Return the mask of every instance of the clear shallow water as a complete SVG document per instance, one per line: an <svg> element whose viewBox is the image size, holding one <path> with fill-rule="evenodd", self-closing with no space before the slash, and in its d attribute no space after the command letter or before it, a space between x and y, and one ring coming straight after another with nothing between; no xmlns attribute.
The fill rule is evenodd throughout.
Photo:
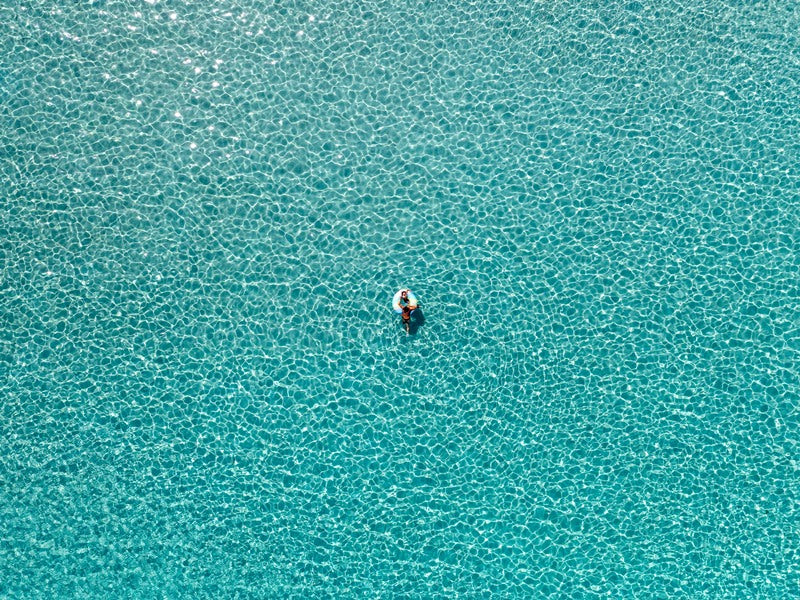
<svg viewBox="0 0 800 600"><path fill-rule="evenodd" d="M597 597L782 598L800 594L798 515L798 256L799 14L794 4L656 3L371 3L368 11L345 3L21 3L0 10L1 237L0 596L9 597ZM419 294L427 322L407 337L390 309L391 295L404 284Z"/></svg>

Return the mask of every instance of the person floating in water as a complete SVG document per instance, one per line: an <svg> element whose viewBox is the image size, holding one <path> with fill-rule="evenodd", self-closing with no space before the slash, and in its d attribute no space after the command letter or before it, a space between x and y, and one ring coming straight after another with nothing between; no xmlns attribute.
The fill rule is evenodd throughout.
<svg viewBox="0 0 800 600"><path fill-rule="evenodd" d="M407 289L401 289L395 296L393 304L394 310L400 313L401 315L404 327L407 333L410 333L411 321L411 313L419 307L418 302L413 293Z"/></svg>

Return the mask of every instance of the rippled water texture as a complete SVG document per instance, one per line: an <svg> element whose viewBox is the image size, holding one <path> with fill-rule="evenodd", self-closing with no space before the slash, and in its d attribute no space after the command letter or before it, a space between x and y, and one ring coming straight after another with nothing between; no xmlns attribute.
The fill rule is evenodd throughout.
<svg viewBox="0 0 800 600"><path fill-rule="evenodd" d="M0 597L263 598L786 598L800 596L798 392L800 348L800 13L795 2L510 2L112 2L15 2L0 8L0 390ZM407 336L391 307L392 294L403 285L418 293L426 321Z"/></svg>

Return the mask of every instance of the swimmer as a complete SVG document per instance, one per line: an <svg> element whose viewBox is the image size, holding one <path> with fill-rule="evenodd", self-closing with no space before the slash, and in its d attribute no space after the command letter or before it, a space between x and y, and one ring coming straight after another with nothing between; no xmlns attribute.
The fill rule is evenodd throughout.
<svg viewBox="0 0 800 600"><path fill-rule="evenodd" d="M418 306L416 302L416 297L411 300L408 298L409 290L402 290L399 303L402 310L401 314L404 326L407 333L410 333L410 322L411 314Z"/></svg>

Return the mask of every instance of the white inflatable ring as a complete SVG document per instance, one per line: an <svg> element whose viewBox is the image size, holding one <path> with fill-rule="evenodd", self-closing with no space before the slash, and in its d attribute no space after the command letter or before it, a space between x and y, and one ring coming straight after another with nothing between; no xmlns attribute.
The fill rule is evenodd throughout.
<svg viewBox="0 0 800 600"><path fill-rule="evenodd" d="M408 295L408 305L413 309L417 308L418 304L418 301L414 293L407 289L404 288L397 291L393 298L392 306L394 311L401 315L403 308L400 303L401 301L401 295L403 291L407 291Z"/></svg>

